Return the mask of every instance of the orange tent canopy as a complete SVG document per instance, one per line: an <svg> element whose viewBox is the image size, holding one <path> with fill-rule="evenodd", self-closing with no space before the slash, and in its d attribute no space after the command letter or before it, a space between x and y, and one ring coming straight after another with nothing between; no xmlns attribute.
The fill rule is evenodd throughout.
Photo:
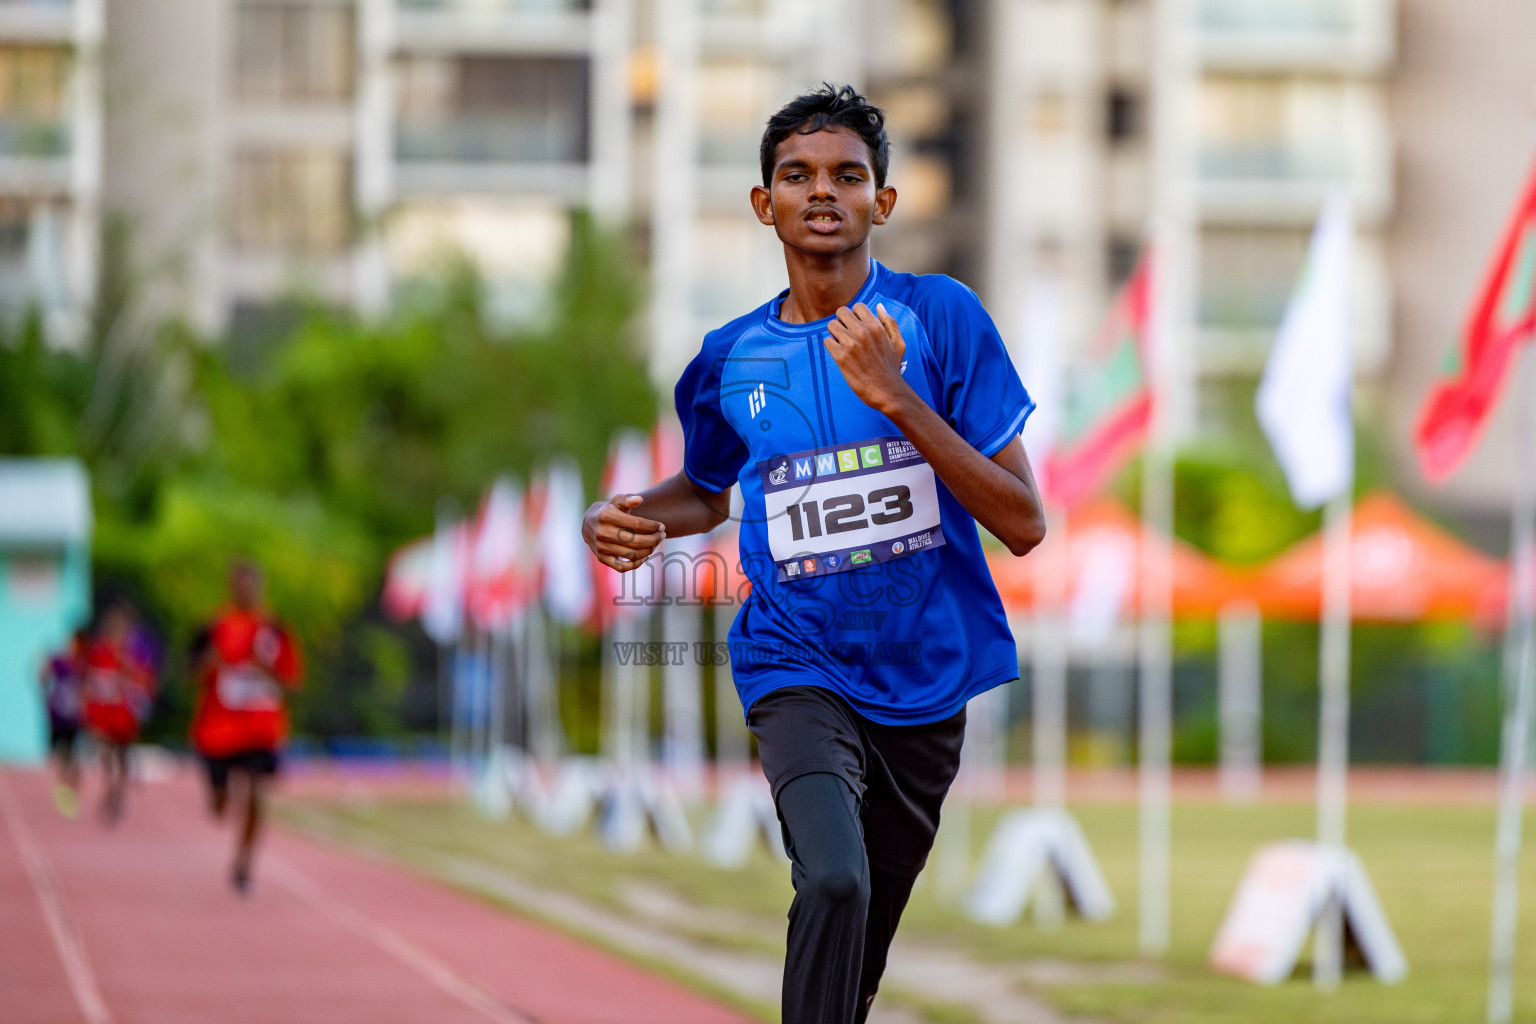
<svg viewBox="0 0 1536 1024"><path fill-rule="evenodd" d="M1356 504L1352 527L1351 572L1351 604L1354 620L1382 622L1408 622L1469 618L1485 614L1491 598L1501 599L1506 587L1503 563L1465 544L1424 519L1393 495L1377 492ZM1254 575L1252 592L1265 617L1314 620L1320 616L1323 556L1323 537L1316 533L1276 557Z"/></svg>
<svg viewBox="0 0 1536 1024"><path fill-rule="evenodd" d="M1023 559L1002 552L989 558L989 565L1006 609L1017 612L1032 609L1036 602L1036 583L1046 573L1066 578L1055 587L1062 599L1069 603L1090 575L1121 566L1130 576L1124 612L1133 616L1139 611L1141 600L1141 521L1119 501L1100 500L1072 512L1063 529L1050 532L1040 547ZM1220 564L1185 542L1174 540L1172 564L1173 584L1172 614L1177 618L1213 618L1224 605L1247 596L1242 583Z"/></svg>

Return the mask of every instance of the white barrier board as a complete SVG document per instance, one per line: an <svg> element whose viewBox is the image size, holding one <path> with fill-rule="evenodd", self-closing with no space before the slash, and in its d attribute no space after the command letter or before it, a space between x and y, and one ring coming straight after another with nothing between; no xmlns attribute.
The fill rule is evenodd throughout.
<svg viewBox="0 0 1536 1024"><path fill-rule="evenodd" d="M1211 950L1210 963L1218 971L1263 984L1276 984L1291 976L1321 914L1332 901L1340 904L1347 933L1357 945L1376 979L1389 984L1407 975L1406 959L1358 858L1348 849L1327 848L1315 843L1297 840L1267 844L1252 857Z"/></svg>
<svg viewBox="0 0 1536 1024"><path fill-rule="evenodd" d="M966 911L974 921L1001 926L1015 923L1023 914L1032 894L1037 892L1048 870L1057 874L1074 910L1088 920L1104 920L1114 913L1115 901L1079 826L1069 813L1056 808L1033 808L1012 812L1001 820L984 854L975 886L966 901Z"/></svg>

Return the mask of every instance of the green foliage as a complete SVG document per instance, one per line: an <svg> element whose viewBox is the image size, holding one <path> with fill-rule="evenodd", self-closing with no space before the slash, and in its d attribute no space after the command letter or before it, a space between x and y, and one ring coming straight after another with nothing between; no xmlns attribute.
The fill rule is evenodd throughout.
<svg viewBox="0 0 1536 1024"><path fill-rule="evenodd" d="M539 324L503 329L488 322L482 285L464 264L453 264L381 323L314 307L297 307L291 332L253 345L202 342L175 325L137 326L131 314L134 280L121 268L108 272L94 331L78 351L56 350L44 344L36 317L24 319L0 341L0 452L19 455L72 454L84 459L92 474L97 521L95 556L98 578L142 601L176 648L220 606L230 559L251 557L267 568L269 601L301 634L312 663L299 724L328 732L397 732L396 710L413 672L411 649L364 615L376 599L389 552L431 529L436 506L445 498L468 510L498 473L528 474L557 451L572 453L595 483L614 429L652 423L656 406L631 329L642 292L621 240L578 216L567 262ZM164 730L178 732L187 702L173 699ZM123 257L123 246L108 238L107 251Z"/></svg>

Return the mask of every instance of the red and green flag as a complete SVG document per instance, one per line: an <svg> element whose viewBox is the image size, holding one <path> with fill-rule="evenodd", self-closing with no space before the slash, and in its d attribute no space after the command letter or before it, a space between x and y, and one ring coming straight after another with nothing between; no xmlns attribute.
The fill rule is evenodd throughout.
<svg viewBox="0 0 1536 1024"><path fill-rule="evenodd" d="M1046 464L1045 485L1051 501L1070 507L1095 494L1139 449L1147 435L1152 419L1153 396L1146 368L1151 317L1152 265L1149 249L1117 297L1085 361L1069 377L1061 423L1053 450Z"/></svg>
<svg viewBox="0 0 1536 1024"><path fill-rule="evenodd" d="M1503 239L1458 344L1450 350L1422 410L1416 429L1415 444L1422 471L1431 482L1444 481L1464 460L1475 445L1501 393L1517 347L1536 333L1536 167L1533 172Z"/></svg>

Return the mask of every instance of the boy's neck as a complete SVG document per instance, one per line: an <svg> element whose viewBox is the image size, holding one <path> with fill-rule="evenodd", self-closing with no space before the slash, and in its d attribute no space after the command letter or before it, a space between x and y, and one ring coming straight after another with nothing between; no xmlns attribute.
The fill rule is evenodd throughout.
<svg viewBox="0 0 1536 1024"><path fill-rule="evenodd" d="M790 283L788 293L780 305L779 318L786 323L803 324L831 317L840 308L852 302L864 285L873 269L868 243L857 249L829 257L812 256L802 252L786 251L786 264Z"/></svg>

